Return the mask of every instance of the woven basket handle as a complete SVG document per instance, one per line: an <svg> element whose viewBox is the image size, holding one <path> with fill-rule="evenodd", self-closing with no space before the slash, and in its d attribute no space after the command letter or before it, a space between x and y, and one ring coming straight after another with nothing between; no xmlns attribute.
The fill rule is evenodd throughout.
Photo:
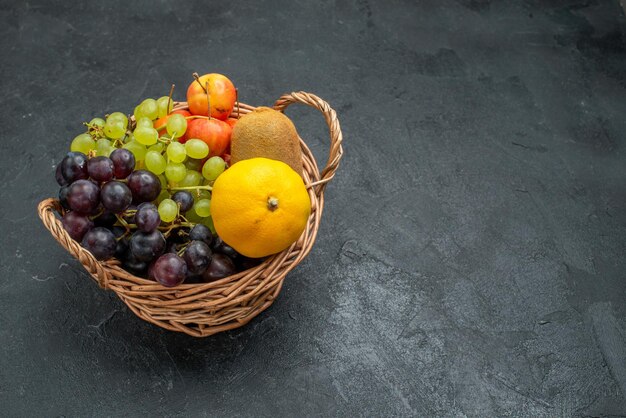
<svg viewBox="0 0 626 418"><path fill-rule="evenodd" d="M336 113L327 102L312 94L300 91L301 92L293 92L282 96L274 103L274 109L278 110L282 112L292 103L300 103L305 104L317 109L323 114L330 131L330 149L329 156L325 168L321 171L321 179L311 184L316 188L315 191L318 196L322 194L327 183L333 178L343 154L342 141L342 134L340 125Z"/></svg>
<svg viewBox="0 0 626 418"><path fill-rule="evenodd" d="M90 252L86 250L78 243L72 239L64 228L59 220L53 212L60 210L58 201L49 197L38 204L38 213L44 225L52 234L55 239L71 254L81 262L96 281L102 288L108 288L108 282L111 277L110 273L96 260Z"/></svg>

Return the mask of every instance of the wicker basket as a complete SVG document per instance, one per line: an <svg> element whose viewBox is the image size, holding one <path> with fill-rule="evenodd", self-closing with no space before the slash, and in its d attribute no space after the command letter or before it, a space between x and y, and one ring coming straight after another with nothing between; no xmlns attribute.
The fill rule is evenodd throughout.
<svg viewBox="0 0 626 418"><path fill-rule="evenodd" d="M166 329L185 333L195 337L203 337L242 326L271 305L279 293L285 276L310 252L318 230L324 204L324 190L327 182L333 178L342 156L342 134L335 111L324 101L315 95L303 92L294 92L283 96L275 102L274 109L282 111L292 103L302 103L318 109L324 116L330 130L330 153L326 166L320 173L311 151L300 138L304 171L303 175L311 201L311 212L306 229L298 240L287 249L266 259L263 263L253 268L214 282L197 284L183 284L173 288L166 288L153 281L134 276L121 268L119 260L98 261L66 233L57 215L63 214L58 200L49 198L41 202L38 207L39 216L54 238L71 254L78 259L102 288L113 290L128 307L139 317ZM234 113L235 118L250 112L254 107L242 104ZM175 108L187 108L186 103L177 103Z"/></svg>

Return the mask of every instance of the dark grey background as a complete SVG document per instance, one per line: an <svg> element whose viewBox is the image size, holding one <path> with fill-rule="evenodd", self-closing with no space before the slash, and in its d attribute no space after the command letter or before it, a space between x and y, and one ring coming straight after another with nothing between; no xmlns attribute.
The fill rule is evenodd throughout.
<svg viewBox="0 0 626 418"><path fill-rule="evenodd" d="M0 268L0 401L3 416L163 415L168 416L626 416L626 167L626 19L617 1L346 1L264 1L248 2L27 2L0 2L1 91L0 192L1 263ZM323 221L313 252L288 278L276 303L246 327L203 340L161 330L136 318L111 292L100 291L77 262L60 248L37 219L36 203L57 193L52 170L86 120L116 110L128 112L143 98L166 95L171 82L177 84L176 98L182 99L192 71L226 73L239 88L242 102L266 106L286 91L303 90L319 94L337 110L344 130L345 156L336 177L327 190ZM287 111L321 162L325 161L328 135L321 116L302 106Z"/></svg>

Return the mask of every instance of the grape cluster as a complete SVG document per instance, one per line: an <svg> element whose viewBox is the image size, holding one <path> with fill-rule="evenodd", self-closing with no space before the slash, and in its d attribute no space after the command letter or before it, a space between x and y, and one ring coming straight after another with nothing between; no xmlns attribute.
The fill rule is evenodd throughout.
<svg viewBox="0 0 626 418"><path fill-rule="evenodd" d="M172 99L165 96L156 100L147 98L135 108L132 119L120 112L115 112L104 118L95 118L85 124L88 130L75 137L70 146L70 151L56 167L56 179L60 187L59 200L64 210L62 224L70 236L93 254L98 261L116 257L125 269L137 275L153 279L165 286L172 287L184 282L206 282L220 279L258 264L261 260L249 259L239 254L215 235L210 214L211 185L227 167L228 155L209 157L209 146L203 140L186 137L187 116L183 113L172 112Z"/></svg>

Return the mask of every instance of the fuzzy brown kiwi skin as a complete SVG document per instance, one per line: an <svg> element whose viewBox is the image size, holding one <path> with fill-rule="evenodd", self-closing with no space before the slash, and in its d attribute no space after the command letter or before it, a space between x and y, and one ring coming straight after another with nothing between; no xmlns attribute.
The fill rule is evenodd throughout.
<svg viewBox="0 0 626 418"><path fill-rule="evenodd" d="M303 175L302 155L297 131L292 121L284 114L268 107L258 107L253 111L241 117L233 128L231 139L231 164L247 159L258 157L268 158L281 161L287 164L302 177Z"/></svg>

